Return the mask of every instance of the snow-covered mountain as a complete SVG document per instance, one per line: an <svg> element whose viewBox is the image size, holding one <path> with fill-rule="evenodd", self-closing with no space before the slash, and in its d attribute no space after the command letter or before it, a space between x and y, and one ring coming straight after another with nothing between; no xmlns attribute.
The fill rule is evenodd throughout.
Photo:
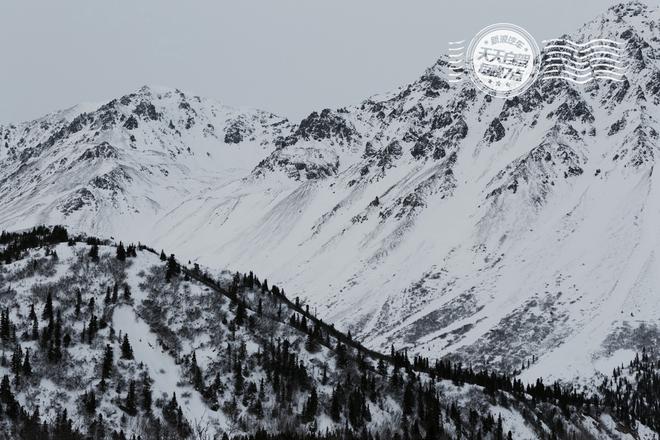
<svg viewBox="0 0 660 440"><path fill-rule="evenodd" d="M109 231L120 234L130 225L131 234L140 233L150 229L154 220L163 216L181 201L203 191L243 177L245 170L255 166L262 157L273 151L272 140L288 127L286 120L261 111L240 111L178 91L144 86L138 91L102 105L76 107L29 122L0 128L2 143L0 158L4 167L0 181L2 196L3 224L11 225L63 221L91 231Z"/></svg>
<svg viewBox="0 0 660 440"><path fill-rule="evenodd" d="M304 299L321 316L353 334L370 347L383 350L391 344L434 358L449 356L510 371L531 360L522 378L594 376L632 358L636 349L658 350L660 264L655 253L660 241L660 180L654 169L657 154L660 95L660 12L635 1L614 6L569 36L577 42L604 37L622 41L629 65L624 82L600 80L582 86L562 81L539 82L518 98L502 100L483 95L469 83L447 83L448 62L442 57L417 80L397 90L345 108L315 112L296 124L264 112L241 112L176 91L145 89L93 109L76 108L15 126L0 127L0 228L15 229L43 223L69 225L85 232L143 242L212 267L256 271Z"/></svg>

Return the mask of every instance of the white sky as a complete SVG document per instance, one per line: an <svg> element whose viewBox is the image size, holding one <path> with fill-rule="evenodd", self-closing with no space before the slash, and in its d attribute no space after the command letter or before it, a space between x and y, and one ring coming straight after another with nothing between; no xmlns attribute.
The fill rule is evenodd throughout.
<svg viewBox="0 0 660 440"><path fill-rule="evenodd" d="M82 102L106 101L148 84L176 87L235 106L262 108L297 120L315 109L353 104L373 94L388 91L415 79L445 51L449 40L469 39L485 25L505 21L524 26L538 41L571 31L615 2L608 0L497 0L493 1L449 0L124 0L101 1L86 0L0 0L0 123L36 118L46 113ZM656 6L660 0L647 0Z"/></svg>

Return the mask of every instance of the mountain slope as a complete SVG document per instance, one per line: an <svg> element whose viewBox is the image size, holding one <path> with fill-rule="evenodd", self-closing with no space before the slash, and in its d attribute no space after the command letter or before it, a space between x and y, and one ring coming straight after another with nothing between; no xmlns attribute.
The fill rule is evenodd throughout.
<svg viewBox="0 0 660 440"><path fill-rule="evenodd" d="M610 382L603 383L598 395L606 396L604 402L571 388L544 386L540 379L532 388L505 376L478 372L445 362L430 366L428 359L416 358L411 363L403 353L386 356L368 351L311 314L301 303L289 301L282 290L252 275L224 273L216 280L199 268L183 266L142 246L113 246L93 238L69 237L65 228L42 229L0 236L2 311L0 319L0 345L4 352L0 366L0 431L12 438L32 439L55 438L64 440L81 438L208 439L259 433L256 438L381 438L442 439L467 438L501 439L507 432L510 438L652 439L660 422L651 412L657 403L657 395L633 406L627 400L651 391L646 380L635 380L632 372L642 370L651 381L660 376L646 353L627 369L620 368ZM614 385L618 382L639 387L632 396Z"/></svg>
<svg viewBox="0 0 660 440"><path fill-rule="evenodd" d="M0 175L0 226L8 230L40 223L63 223L87 232L149 242L207 266L256 271L305 299L319 315L352 333L370 347L386 351L392 343L424 356L454 358L511 372L530 360L534 362L521 376L530 381L539 376L588 381L642 349L657 350L660 303L655 292L660 276L656 255L660 210L656 166L660 91L658 11L635 1L614 6L570 35L576 41L605 37L623 41L630 64L624 82L600 81L581 86L559 81L540 82L515 99L501 100L482 95L468 83L447 83L448 63L441 58L418 79L394 92L368 99L356 106L313 113L296 125L262 112L239 114L178 92L144 90L82 115L76 110L2 130L5 147Z"/></svg>

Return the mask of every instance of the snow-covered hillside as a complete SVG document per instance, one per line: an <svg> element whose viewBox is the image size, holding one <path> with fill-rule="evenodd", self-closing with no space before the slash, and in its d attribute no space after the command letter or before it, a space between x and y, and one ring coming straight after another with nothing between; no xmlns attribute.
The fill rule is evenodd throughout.
<svg viewBox="0 0 660 440"><path fill-rule="evenodd" d="M654 360L645 354L627 369L618 368L595 393L538 381L527 388L518 380L445 362L439 363L393 351L389 356L370 352L329 324L318 320L305 304L289 300L284 290L251 273L210 275L201 267L187 265L143 247L69 236L65 228L40 228L23 233L0 235L0 349L0 436L28 440L137 439L301 439L446 439L477 438L489 440L558 438L652 440L660 426L657 412L658 396L653 387L660 375Z"/></svg>
<svg viewBox="0 0 660 440"><path fill-rule="evenodd" d="M417 80L393 92L345 108L315 112L296 124L262 112L240 112L175 91L145 89L83 113L78 108L0 130L0 228L12 230L41 223L62 223L89 233L149 243L210 267L254 270L309 302L319 315L352 333L370 347L386 351L391 343L432 358L451 357L510 371L531 360L522 377L590 378L603 367L619 363L634 350L658 350L660 263L656 255L660 237L660 180L654 169L657 154L660 95L660 12L635 1L612 7L570 36L576 41L607 37L623 42L629 66L623 82L601 80L582 85L559 81L540 82L518 97L506 101L485 96L468 83L447 83L448 63L442 57Z"/></svg>

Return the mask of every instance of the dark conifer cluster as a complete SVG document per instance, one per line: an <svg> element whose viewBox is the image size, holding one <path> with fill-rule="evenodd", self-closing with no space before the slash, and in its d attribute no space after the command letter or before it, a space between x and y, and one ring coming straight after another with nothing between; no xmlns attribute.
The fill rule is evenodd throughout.
<svg viewBox="0 0 660 440"><path fill-rule="evenodd" d="M611 408L620 420L627 425L632 426L635 420L638 420L656 431L660 431L660 359L652 358L644 348L641 355L637 354L634 360L630 362L627 368L621 366L614 369L611 377L605 378L599 388L603 396L602 402L603 406Z"/></svg>
<svg viewBox="0 0 660 440"><path fill-rule="evenodd" d="M55 226L51 228L44 226L38 226L29 231L18 233L12 233L4 231L0 232L0 244L4 249L0 248L0 262L7 264L17 260L21 259L26 250L43 246L48 246L69 241L69 235L67 229L61 226Z"/></svg>

